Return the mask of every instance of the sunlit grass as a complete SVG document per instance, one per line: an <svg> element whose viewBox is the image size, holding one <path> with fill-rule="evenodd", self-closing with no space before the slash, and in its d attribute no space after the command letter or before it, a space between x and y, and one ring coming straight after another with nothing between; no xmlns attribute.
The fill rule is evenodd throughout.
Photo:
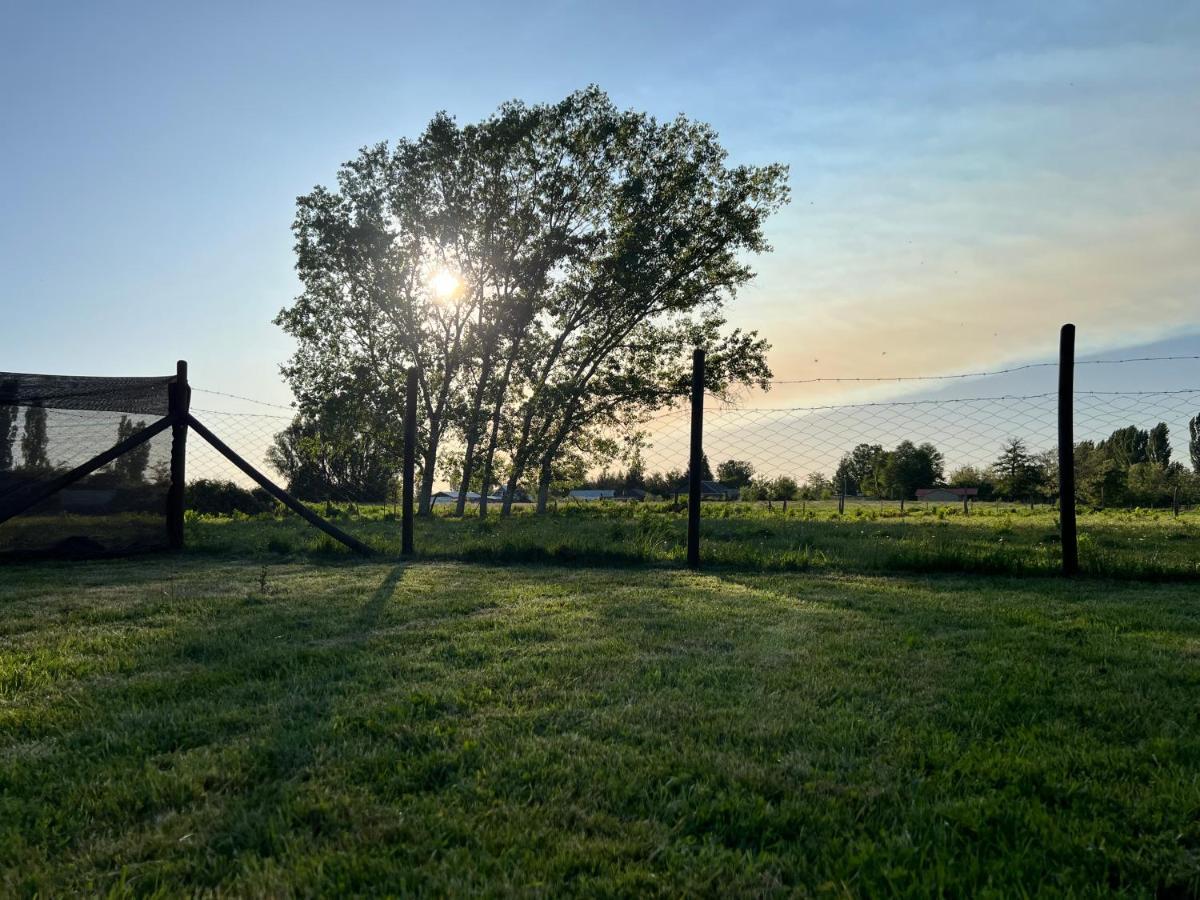
<svg viewBox="0 0 1200 900"><path fill-rule="evenodd" d="M706 566L753 571L841 570L859 572L916 571L972 571L1015 574L1053 574L1062 567L1057 512L1051 508L983 507L965 517L956 506L901 511L872 504L853 505L840 515L833 503L775 505L772 511L760 505L710 503L703 509L702 557ZM666 503L565 505L543 518L524 511L506 520L494 514L481 521L475 514L459 519L441 513L417 522L416 545L420 557L498 562L554 562L680 566L686 559L686 515ZM1079 517L1081 566L1086 574L1103 577L1200 579L1200 513L1190 511L1177 518L1163 509L1084 512ZM223 518L192 516L188 525L188 542L196 552L269 555L342 553L340 547L296 518L272 516ZM334 522L387 555L399 553L399 521L388 507L329 507Z"/></svg>
<svg viewBox="0 0 1200 900"><path fill-rule="evenodd" d="M0 594L0 895L225 895L468 894L953 896L1122 893L1188 897L1200 890L1200 740L1195 701L1200 683L1200 615L1194 587L1010 577L821 575L441 564L185 557L8 567Z"/></svg>

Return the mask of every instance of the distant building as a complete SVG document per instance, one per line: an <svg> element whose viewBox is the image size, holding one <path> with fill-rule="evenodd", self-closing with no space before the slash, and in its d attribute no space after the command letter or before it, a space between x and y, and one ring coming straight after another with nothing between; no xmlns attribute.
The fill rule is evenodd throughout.
<svg viewBox="0 0 1200 900"><path fill-rule="evenodd" d="M441 505L456 504L460 493L454 490L445 490L433 494L431 499L433 505ZM530 502L530 496L523 490L519 488L513 492L513 501L517 503L525 503ZM502 489L488 496L488 501L497 503L504 502L506 490ZM480 494L469 490L465 495L467 504L478 504L481 498Z"/></svg>
<svg viewBox="0 0 1200 900"><path fill-rule="evenodd" d="M568 499L585 502L602 500L625 501L643 501L646 497L646 491L635 488L624 488L620 489L581 489L571 490L568 495Z"/></svg>
<svg viewBox="0 0 1200 900"><path fill-rule="evenodd" d="M459 496L459 491L437 491L432 497L432 505L448 505L457 503ZM466 503L477 503L480 499L480 494L468 491L466 495Z"/></svg>
<svg viewBox="0 0 1200 900"><path fill-rule="evenodd" d="M514 503L527 503L532 502L532 499L526 491L517 486L512 492L512 499ZM501 502L504 500L508 492L506 487L501 487L500 489L489 496L489 500Z"/></svg>
<svg viewBox="0 0 1200 900"><path fill-rule="evenodd" d="M725 485L720 482L701 480L701 500L718 500L725 501L738 499L740 495L739 489ZM676 488L675 494L677 499L688 494L689 488L688 482L684 482Z"/></svg>
<svg viewBox="0 0 1200 900"><path fill-rule="evenodd" d="M977 487L935 487L916 490L916 499L919 501L935 503L940 502L961 502L967 499L975 499L980 491Z"/></svg>

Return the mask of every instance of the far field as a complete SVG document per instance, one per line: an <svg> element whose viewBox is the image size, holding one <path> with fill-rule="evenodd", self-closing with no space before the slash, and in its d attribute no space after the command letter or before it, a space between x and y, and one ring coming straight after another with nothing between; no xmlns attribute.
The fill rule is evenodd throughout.
<svg viewBox="0 0 1200 900"><path fill-rule="evenodd" d="M794 501L788 504L706 502L702 508L701 551L703 565L723 571L772 572L964 572L1043 576L1061 571L1059 515L1054 507L978 504L966 516L958 505L930 506L912 503L903 512L897 503L851 502L840 515L835 501ZM668 503L562 502L542 517L523 507L503 519L494 507L485 520L473 508L459 519L443 506L416 522L416 558L501 563L539 563L679 567L686 560L686 510ZM1192 508L1175 515L1168 509L1083 510L1079 515L1079 558L1085 576L1141 580L1200 581L1200 510ZM288 560L346 556L349 551L279 505L269 512L186 515L186 541L191 552L226 557ZM52 514L18 517L0 526L0 558L41 552L52 557L89 555L89 547L122 551L164 546L165 528L161 514L131 513L106 516ZM315 502L311 507L388 559L399 557L401 524L393 506Z"/></svg>
<svg viewBox="0 0 1200 900"><path fill-rule="evenodd" d="M701 552L705 566L744 571L981 572L1001 574L1050 574L1061 570L1058 514L1054 508L980 504L967 516L956 506L910 506L902 513L897 503L852 502L840 516L834 501L786 504L704 503ZM457 520L440 508L431 519L418 519L415 544L419 558L498 562L557 562L614 565L682 565L686 558L686 513L663 503L563 503L541 518L524 509L506 520L494 513L483 521L473 512ZM1090 576L1142 579L1200 580L1200 510L1186 511L1176 518L1170 510L1131 509L1082 512L1079 517L1081 567ZM196 551L281 558L346 552L293 514L252 516L188 516L188 541ZM346 530L388 556L399 553L399 523L391 507L313 505Z"/></svg>
<svg viewBox="0 0 1200 900"><path fill-rule="evenodd" d="M1073 895L1193 896L1200 892L1200 601L1195 584L996 576L757 572L731 567L695 574L659 565L600 568L277 557L264 548L262 559L235 561L210 552L81 563L22 564L0 568L0 895L402 893L901 896ZM253 522L196 526L209 548L264 530ZM434 522L421 536L457 533L486 547L493 524ZM617 548L636 546L636 520L595 523ZM823 528L908 529L911 522L824 523Z"/></svg>

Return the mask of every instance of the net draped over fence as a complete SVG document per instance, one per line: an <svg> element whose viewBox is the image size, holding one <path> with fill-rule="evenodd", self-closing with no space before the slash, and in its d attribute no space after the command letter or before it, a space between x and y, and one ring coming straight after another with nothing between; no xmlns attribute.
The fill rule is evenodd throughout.
<svg viewBox="0 0 1200 900"><path fill-rule="evenodd" d="M27 508L26 503L68 472L164 418L168 414L171 377L117 378L0 373L0 517L0 555L78 555L119 554L167 547L164 513L169 482L171 432L167 428L133 449Z"/></svg>

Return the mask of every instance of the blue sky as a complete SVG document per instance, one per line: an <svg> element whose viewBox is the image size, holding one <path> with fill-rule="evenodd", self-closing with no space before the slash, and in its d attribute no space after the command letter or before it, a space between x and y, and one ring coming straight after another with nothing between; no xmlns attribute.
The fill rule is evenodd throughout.
<svg viewBox="0 0 1200 900"><path fill-rule="evenodd" d="M769 227L775 253L757 263L760 276L729 310L733 323L765 330L776 346L771 358L778 377L914 374L976 369L1049 356L1056 349L1059 322L1078 323L1081 353L1110 353L1166 341L1173 352L1200 352L1200 6L1193 2L1012 4L721 3L337 4L6 4L0 34L0 164L6 176L0 227L0 369L100 374L149 374L170 371L177 356L189 358L196 385L280 401L290 396L276 375L290 345L270 320L296 293L289 228L296 195L333 179L337 166L364 144L416 133L439 108L472 121L507 99L552 100L594 81L619 102L667 117L680 111L715 125L736 162L789 162L794 201ZM1198 368L1176 367L1167 374L1148 368L1121 383L1158 386L1164 378L1196 386ZM769 402L795 404L832 397L833 387L778 389Z"/></svg>

